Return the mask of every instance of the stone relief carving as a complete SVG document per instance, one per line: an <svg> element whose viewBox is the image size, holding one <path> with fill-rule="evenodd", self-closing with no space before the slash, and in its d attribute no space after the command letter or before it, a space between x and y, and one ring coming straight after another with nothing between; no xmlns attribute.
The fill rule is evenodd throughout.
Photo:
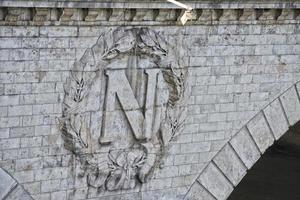
<svg viewBox="0 0 300 200"><path fill-rule="evenodd" d="M89 186L102 190L110 190L133 189L139 184L147 181L151 176L153 169L159 165L160 159L165 154L165 149L169 143L179 132L185 117L184 96L185 98L187 71L180 62L180 57L173 47L167 43L157 32L147 28L127 28L121 27L102 34L92 48L87 49L82 58L75 63L70 73L70 77L65 84L65 95L63 109L63 116L59 120L60 128L66 149L72 151L80 165L81 172L76 174L81 177L86 177L86 181Z"/></svg>

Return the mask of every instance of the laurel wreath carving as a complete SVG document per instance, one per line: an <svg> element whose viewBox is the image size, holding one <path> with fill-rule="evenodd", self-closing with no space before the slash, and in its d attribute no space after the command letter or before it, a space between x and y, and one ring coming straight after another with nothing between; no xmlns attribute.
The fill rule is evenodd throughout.
<svg viewBox="0 0 300 200"><path fill-rule="evenodd" d="M97 78L103 71L110 60L114 59L123 54L135 53L148 55L158 62L160 62L161 57L166 57L168 53L166 42L155 32L147 28L136 28L130 29L122 28L118 28L101 35L94 46L86 50L82 58L76 62L71 70L70 75L64 87L65 94L63 108L63 115L59 120L60 130L61 130L65 148L71 151L78 157L83 165L84 170L88 180L89 185L97 188L104 187L108 190L126 189L134 187L135 183L131 181L137 174L137 170L141 171L145 170L148 174L149 169L142 168L148 161L154 163L155 157L151 156L147 151L147 147L142 145L136 145L128 149L117 152L110 151L108 154L108 169L101 169L89 159L88 152L89 145L88 138L91 134L90 127L90 113L93 112L85 107L91 87ZM176 135L182 127L185 117L185 109L183 105L186 89L186 79L187 73L181 66L174 66L174 58L170 58L172 63L168 63L162 67L163 76L169 90L169 98L166 107L165 118L160 129L163 135L169 135L160 139L165 147ZM139 182L145 182L145 175L140 171L139 178Z"/></svg>

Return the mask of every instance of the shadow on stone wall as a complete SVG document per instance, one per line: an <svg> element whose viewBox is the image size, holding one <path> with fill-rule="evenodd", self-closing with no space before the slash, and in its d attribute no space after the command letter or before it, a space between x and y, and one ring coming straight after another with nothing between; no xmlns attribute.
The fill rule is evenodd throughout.
<svg viewBox="0 0 300 200"><path fill-rule="evenodd" d="M233 200L284 200L282 199L296 200L300 199L299 181L300 179L300 122L290 128L288 132L270 148L266 152L247 174L236 188L228 199Z"/></svg>

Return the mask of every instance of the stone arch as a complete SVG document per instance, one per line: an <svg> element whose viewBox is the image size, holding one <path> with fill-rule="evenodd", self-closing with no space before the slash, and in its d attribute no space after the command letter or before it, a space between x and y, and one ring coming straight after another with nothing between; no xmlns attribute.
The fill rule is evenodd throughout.
<svg viewBox="0 0 300 200"><path fill-rule="evenodd" d="M32 198L16 180L8 173L4 170L5 169L0 168L0 199L7 200L14 200L18 199L23 200L32 200Z"/></svg>
<svg viewBox="0 0 300 200"><path fill-rule="evenodd" d="M300 102L299 98L300 90L300 82L297 82L290 87L278 96L262 109L241 128L224 146L214 157L200 174L196 180L191 186L184 199L193 200L226 200L234 189L246 174L247 172L270 146L283 135L287 132L290 127L300 121Z"/></svg>

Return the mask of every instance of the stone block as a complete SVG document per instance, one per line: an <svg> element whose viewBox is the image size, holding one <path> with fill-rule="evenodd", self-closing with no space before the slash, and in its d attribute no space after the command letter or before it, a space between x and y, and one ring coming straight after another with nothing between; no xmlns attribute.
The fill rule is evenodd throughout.
<svg viewBox="0 0 300 200"><path fill-rule="evenodd" d="M261 152L262 153L264 153L267 148L273 144L274 138L268 125L266 120L263 115L261 112L258 114L248 122L247 127L249 131L257 145Z"/></svg>
<svg viewBox="0 0 300 200"><path fill-rule="evenodd" d="M32 200L31 196L22 188L23 187L19 185L4 199L9 200L14 200L18 199L23 200Z"/></svg>
<svg viewBox="0 0 300 200"><path fill-rule="evenodd" d="M29 26L14 26L12 30L12 35L16 37L35 37L39 36L39 27Z"/></svg>
<svg viewBox="0 0 300 200"><path fill-rule="evenodd" d="M227 199L230 194L233 190L233 186L232 185L226 178L218 169L214 164L210 163L207 167L202 173L197 180L214 196L219 200L223 200Z"/></svg>
<svg viewBox="0 0 300 200"><path fill-rule="evenodd" d="M162 178L175 177L179 175L179 167L175 166L167 166L163 168L158 171L157 172L155 177L160 178Z"/></svg>
<svg viewBox="0 0 300 200"><path fill-rule="evenodd" d="M0 118L0 127L4 128L13 127L19 126L20 122L19 117L4 117Z"/></svg>
<svg viewBox="0 0 300 200"><path fill-rule="evenodd" d="M31 84L7 84L5 87L5 93L6 95L21 94L26 94L31 93Z"/></svg>
<svg viewBox="0 0 300 200"><path fill-rule="evenodd" d="M70 49L67 48L63 49L41 49L40 52L40 60L73 60L75 56L75 49Z"/></svg>
<svg viewBox="0 0 300 200"><path fill-rule="evenodd" d="M215 95L199 95L201 96L196 96L195 101L196 104L206 104L217 103L217 96ZM201 86L196 86L197 88Z"/></svg>
<svg viewBox="0 0 300 200"><path fill-rule="evenodd" d="M9 60L10 56L10 51L7 49L1 49L0 52L0 61L5 61Z"/></svg>
<svg viewBox="0 0 300 200"><path fill-rule="evenodd" d="M141 189L142 191L153 190L160 190L168 188L170 188L172 184L172 178L165 178L161 179L154 179L148 180L150 181L142 185L142 189Z"/></svg>
<svg viewBox="0 0 300 200"><path fill-rule="evenodd" d="M23 106L13 106L9 107L8 111L8 115L11 116L19 116L28 115L32 115L32 106L30 105L25 105Z"/></svg>
<svg viewBox="0 0 300 200"><path fill-rule="evenodd" d="M293 87L289 89L280 96L280 99L281 101L286 115L290 126L294 125L294 124L300 120L300 104L298 95L296 90L295 87Z"/></svg>
<svg viewBox="0 0 300 200"><path fill-rule="evenodd" d="M37 170L35 170L35 180L38 181L46 181L52 179L58 179L67 178L68 174L68 172L67 168L57 167L55 169L53 165L53 168L45 168Z"/></svg>
<svg viewBox="0 0 300 200"><path fill-rule="evenodd" d="M208 122L213 122L226 121L227 115L227 113L212 113L208 115Z"/></svg>
<svg viewBox="0 0 300 200"><path fill-rule="evenodd" d="M24 189L31 195L37 194L41 193L40 192L41 183L39 182L31 182L33 183L29 183L23 184ZM58 200L58 199L59 198L55 199Z"/></svg>
<svg viewBox="0 0 300 200"><path fill-rule="evenodd" d="M42 168L42 157L38 158L32 158L24 159L20 159L16 161L16 170L26 170L37 169Z"/></svg>
<svg viewBox="0 0 300 200"><path fill-rule="evenodd" d="M210 142L200 142L196 143L191 143L185 144L181 144L181 153L187 153L202 152L206 152L210 151L210 146L211 146Z"/></svg>
<svg viewBox="0 0 300 200"><path fill-rule="evenodd" d="M221 76L217 76L216 79L216 84L233 84L234 82L234 76L232 75L219 75Z"/></svg>
<svg viewBox="0 0 300 200"><path fill-rule="evenodd" d="M24 94L26 95L21 95L20 98L20 105L34 104L35 102L35 95L33 94Z"/></svg>
<svg viewBox="0 0 300 200"><path fill-rule="evenodd" d="M38 126L43 124L43 116L39 115L34 115L32 116L23 116L22 119L22 125L25 126Z"/></svg>
<svg viewBox="0 0 300 200"><path fill-rule="evenodd" d="M25 171L21 171L13 173L13 176L18 182L19 183L33 182L34 180L34 174L33 172L35 171L29 170Z"/></svg>
<svg viewBox="0 0 300 200"><path fill-rule="evenodd" d="M51 133L51 126L47 125L43 125L45 126L36 126L35 129L35 134L36 136L41 135L50 135Z"/></svg>
<svg viewBox="0 0 300 200"><path fill-rule="evenodd" d="M59 93L46 93L42 94L37 94L36 97L36 103L39 104L53 104L58 103L60 98L59 97Z"/></svg>
<svg viewBox="0 0 300 200"><path fill-rule="evenodd" d="M20 139L18 138L14 138L12 139L0 139L0 149L3 150L18 148L19 148L20 144Z"/></svg>
<svg viewBox="0 0 300 200"><path fill-rule="evenodd" d="M12 36L12 27L10 26L11 27L7 26L2 26L0 30L0 36L3 37L8 37Z"/></svg>
<svg viewBox="0 0 300 200"><path fill-rule="evenodd" d="M30 137L28 138L21 138L21 148L32 147L38 147L42 145L42 137Z"/></svg>
<svg viewBox="0 0 300 200"><path fill-rule="evenodd" d="M18 149L6 149L8 150L4 150L2 153L2 160L9 160L18 159L19 155L19 153Z"/></svg>
<svg viewBox="0 0 300 200"><path fill-rule="evenodd" d="M30 158L43 156L47 156L49 153L49 148L47 147L36 147L34 148L26 149L24 150L28 151L28 157Z"/></svg>
<svg viewBox="0 0 300 200"><path fill-rule="evenodd" d="M199 86L192 86L192 90L191 95L196 96L197 95L206 94L207 92L207 86L201 86L197 85Z"/></svg>
<svg viewBox="0 0 300 200"><path fill-rule="evenodd" d="M39 73L35 72L19 72L15 74L15 77L14 82L17 83L29 83L36 82L40 81Z"/></svg>
<svg viewBox="0 0 300 200"><path fill-rule="evenodd" d="M66 200L67 199L66 192L67 191L59 191L57 192L52 192L51 195L51 199L60 200Z"/></svg>
<svg viewBox="0 0 300 200"><path fill-rule="evenodd" d="M226 144L224 147L216 156L214 160L215 163L218 167L226 176L231 182L235 187L238 183L239 183L246 173L247 169L242 162L230 145Z"/></svg>
<svg viewBox="0 0 300 200"><path fill-rule="evenodd" d="M264 112L267 120L274 135L276 140L280 138L288 129L289 128L288 123L286 119L285 114L279 100L277 99L274 101L264 109Z"/></svg>
<svg viewBox="0 0 300 200"><path fill-rule="evenodd" d="M10 60L18 61L25 60L38 60L39 56L39 51L36 49L13 49L15 50L11 50L10 55Z"/></svg>
<svg viewBox="0 0 300 200"><path fill-rule="evenodd" d="M183 177L187 175L190 175L191 171L191 165L189 164L187 165L182 165L178 167L179 172L179 176Z"/></svg>
<svg viewBox="0 0 300 200"><path fill-rule="evenodd" d="M46 200L50 200L51 198L50 193L44 193L40 194L32 195L33 199Z"/></svg>
<svg viewBox="0 0 300 200"><path fill-rule="evenodd" d="M0 38L0 47L1 49L6 48L21 48L21 44L22 42L21 38Z"/></svg>
<svg viewBox="0 0 300 200"><path fill-rule="evenodd" d="M4 198L17 184L17 182L5 171L1 168L0 169L0 181L1 179L0 184L0 199L4 199Z"/></svg>
<svg viewBox="0 0 300 200"><path fill-rule="evenodd" d="M0 139L7 138L9 138L9 128L0 128Z"/></svg>
<svg viewBox="0 0 300 200"><path fill-rule="evenodd" d="M77 27L73 27L55 26L45 26L40 28L40 33L41 37L76 37L77 35Z"/></svg>
<svg viewBox="0 0 300 200"><path fill-rule="evenodd" d="M250 95L250 101L262 101L267 100L269 96L269 92L252 92Z"/></svg>
<svg viewBox="0 0 300 200"><path fill-rule="evenodd" d="M215 200L215 198L201 185L196 181L192 186L187 194L184 199L187 200Z"/></svg>
<svg viewBox="0 0 300 200"><path fill-rule="evenodd" d="M17 127L15 128L11 128L10 132L10 136L11 138L16 137L27 137L34 136L34 127Z"/></svg>
<svg viewBox="0 0 300 200"><path fill-rule="evenodd" d="M0 105L3 106L18 105L19 103L19 97L16 95L12 95L8 96L0 96Z"/></svg>
<svg viewBox="0 0 300 200"><path fill-rule="evenodd" d="M53 167L64 166L68 166L68 163L67 162L71 160L67 157L69 156L65 157L59 156L46 156L45 158L44 156L43 167L44 168L49 168L51 169ZM39 175L35 177L40 178L42 177ZM61 176L60 174L59 176Z"/></svg>
<svg viewBox="0 0 300 200"><path fill-rule="evenodd" d="M33 83L32 86L32 93L53 93L55 90L55 83Z"/></svg>
<svg viewBox="0 0 300 200"><path fill-rule="evenodd" d="M106 197L102 199L109 200L120 199L124 200L128 200L139 199L145 200L164 199L168 200L179 199L184 199L184 196L186 192L186 187L178 187L176 188L168 189L152 191L145 191L139 194L140 193L135 193L123 194L119 196L115 195L117 196Z"/></svg>
<svg viewBox="0 0 300 200"><path fill-rule="evenodd" d="M253 165L260 157L260 153L257 147L256 146L255 142L254 142L246 129L247 128L242 128L230 141L230 143L247 168L250 169Z"/></svg>
<svg viewBox="0 0 300 200"><path fill-rule="evenodd" d="M104 32L108 30L104 27L96 27L90 26L92 27L79 27L79 36L82 37L82 36L85 37L98 37Z"/></svg>
<svg viewBox="0 0 300 200"><path fill-rule="evenodd" d="M53 104L46 104L42 105L33 105L33 114L36 115L43 115L52 114L53 112Z"/></svg>

